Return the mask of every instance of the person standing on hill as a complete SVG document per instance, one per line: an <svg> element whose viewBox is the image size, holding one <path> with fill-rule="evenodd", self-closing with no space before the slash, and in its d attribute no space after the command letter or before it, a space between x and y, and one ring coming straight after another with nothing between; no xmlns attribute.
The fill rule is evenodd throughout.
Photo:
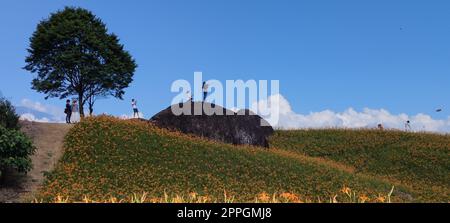
<svg viewBox="0 0 450 223"><path fill-rule="evenodd" d="M137 106L137 101L134 99L132 99L132 103L131 103L133 111L133 118L137 118L135 117L139 118L139 112Z"/></svg>
<svg viewBox="0 0 450 223"><path fill-rule="evenodd" d="M203 87L202 85L203 93L203 101L205 101L207 97L208 91L209 86L208 85L206 82L203 82Z"/></svg>
<svg viewBox="0 0 450 223"><path fill-rule="evenodd" d="M80 116L78 104L76 99L73 99L72 102L72 106L71 108L73 119L72 119L74 123L76 123L80 121Z"/></svg>
<svg viewBox="0 0 450 223"><path fill-rule="evenodd" d="M70 100L66 100L66 104L64 112L66 115L66 123L69 124L71 123L72 108L70 104Z"/></svg>
<svg viewBox="0 0 450 223"><path fill-rule="evenodd" d="M384 126L382 124L378 124L378 129L382 131L384 130Z"/></svg>
<svg viewBox="0 0 450 223"><path fill-rule="evenodd" d="M408 132L412 130L410 123L410 122L408 119L407 122L405 124L405 130Z"/></svg>

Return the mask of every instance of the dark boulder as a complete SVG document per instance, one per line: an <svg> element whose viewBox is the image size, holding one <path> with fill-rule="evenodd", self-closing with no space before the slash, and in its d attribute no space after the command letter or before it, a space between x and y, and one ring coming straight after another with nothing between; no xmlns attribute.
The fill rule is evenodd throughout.
<svg viewBox="0 0 450 223"><path fill-rule="evenodd" d="M187 103L175 105L184 108L185 113L180 115L172 110L172 106L160 112L149 120L159 127L165 128L212 139L236 145L251 145L265 147L269 147L268 138L274 131L272 127L264 119L248 110L242 110L237 113L214 104L197 102L187 102ZM201 109L204 105L205 109Z"/></svg>

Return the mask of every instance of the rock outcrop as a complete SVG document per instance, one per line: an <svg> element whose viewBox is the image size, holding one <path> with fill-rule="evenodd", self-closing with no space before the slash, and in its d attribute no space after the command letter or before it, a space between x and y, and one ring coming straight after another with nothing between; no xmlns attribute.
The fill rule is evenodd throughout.
<svg viewBox="0 0 450 223"><path fill-rule="evenodd" d="M183 108L184 114L179 114L181 110L173 110L172 106L160 112L149 120L159 127L179 131L187 134L191 134L237 145L251 145L265 147L269 147L268 138L274 132L273 128L264 119L248 110L241 110L236 113L214 104L198 102L186 102L188 103L173 105L177 107Z"/></svg>

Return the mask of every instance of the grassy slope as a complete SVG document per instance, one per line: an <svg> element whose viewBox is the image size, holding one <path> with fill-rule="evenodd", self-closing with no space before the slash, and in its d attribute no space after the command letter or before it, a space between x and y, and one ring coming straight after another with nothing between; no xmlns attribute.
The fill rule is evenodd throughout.
<svg viewBox="0 0 450 223"><path fill-rule="evenodd" d="M405 186L416 192L418 199L448 202L450 196L450 136L429 134L408 133L396 131L354 130L300 130L296 131L277 131L271 140L271 146L281 150L313 157L319 157L326 160L332 160L356 171L354 172L370 175L378 179L382 178Z"/></svg>
<svg viewBox="0 0 450 223"><path fill-rule="evenodd" d="M185 194L191 192L207 195L213 200L223 197L224 190L238 201L253 201L256 195L264 192L271 193L291 192L314 200L318 197L326 199L335 194L345 185L361 193L371 196L380 193L386 194L391 189L392 183L359 174L354 174L344 167L334 163L313 159L293 153L247 147L238 147L209 141L176 133L170 133L139 121L123 121L106 117L88 119L72 128L66 139L66 151L56 170L49 174L47 182L36 198L51 201L59 195L80 201L84 196L94 199L103 200L111 197L124 198L133 193L149 192L149 197L160 197L166 192L170 194ZM396 190L408 194L415 194L399 186ZM403 197L394 195L393 201L403 201Z"/></svg>

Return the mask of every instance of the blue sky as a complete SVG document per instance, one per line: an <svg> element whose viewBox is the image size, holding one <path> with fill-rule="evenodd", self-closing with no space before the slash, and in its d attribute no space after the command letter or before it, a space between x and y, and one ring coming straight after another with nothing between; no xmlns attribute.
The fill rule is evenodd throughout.
<svg viewBox="0 0 450 223"><path fill-rule="evenodd" d="M405 113L409 115L426 114L435 119L447 119L450 115L450 2L443 0L424 1L402 0L385 0L369 1L353 0L325 1L321 0L299 1L224 0L160 1L66 1L43 0L37 1L5 0L0 2L0 47L0 91L18 105L25 99L51 106L63 106L64 102L53 99L45 101L44 96L29 89L33 75L22 69L30 37L39 22L51 13L66 6L79 6L90 10L106 23L110 31L118 35L128 51L132 54L139 66L135 74L135 80L126 91L125 101L110 99L98 101L95 109L97 113L130 114L130 98L137 98L141 109L147 118L169 105L175 94L170 92L171 83L178 79L192 80L194 71L202 71L205 78L222 80L233 79L275 79L280 80L280 92L297 114L306 114L328 110L344 113L349 107L361 112L364 108L384 109L393 114ZM440 113L433 112L438 107L449 108Z"/></svg>

